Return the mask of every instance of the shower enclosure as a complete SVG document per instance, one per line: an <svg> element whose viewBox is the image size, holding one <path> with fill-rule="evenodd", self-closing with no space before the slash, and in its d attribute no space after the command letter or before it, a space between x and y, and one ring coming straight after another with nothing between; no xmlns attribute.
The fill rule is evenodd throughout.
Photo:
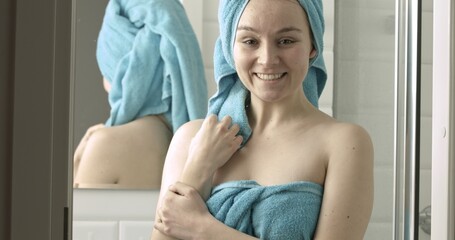
<svg viewBox="0 0 455 240"><path fill-rule="evenodd" d="M375 199L373 213L365 239L454 239L453 230L454 223L453 196L454 183L453 178L453 159L450 165L448 154L440 154L450 151L453 155L454 142L446 137L448 122L449 107L450 100L453 110L453 82L450 89L449 75L441 75L441 73L453 74L448 64L453 57L453 4L448 1L416 0L378 1L353 1L336 1L334 100L334 115L339 119L357 123L365 127L371 134L375 148ZM435 44L442 37L434 34L433 26L446 34L444 39L449 39L450 27L452 27L452 43ZM451 195L452 203L447 200Z"/></svg>

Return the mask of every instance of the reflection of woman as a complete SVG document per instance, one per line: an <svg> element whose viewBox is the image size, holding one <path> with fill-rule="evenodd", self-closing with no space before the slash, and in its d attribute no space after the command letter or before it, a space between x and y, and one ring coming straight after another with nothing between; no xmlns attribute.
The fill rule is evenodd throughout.
<svg viewBox="0 0 455 240"><path fill-rule="evenodd" d="M218 115L218 119L211 114L204 120L192 121L181 128L174 136L165 162L161 192L152 239L363 239L372 209L373 189L373 149L369 134L362 128L353 124L339 122L315 108L318 96L323 88L326 77L322 53L323 28L322 5L320 0L221 0L219 14L220 34L215 51L215 73L218 85L218 92L210 101L209 112Z"/></svg>
<svg viewBox="0 0 455 240"><path fill-rule="evenodd" d="M163 163L173 132L187 121L205 116L207 109L207 90L200 50L195 36L182 5L179 0L112 0L108 3L97 43L97 58L99 67L104 79L104 85L109 94L109 101L111 108L110 116L106 123L94 126L88 130L74 154L75 170L75 185L80 187L101 186L108 184L114 184L118 187L146 188L159 186Z"/></svg>

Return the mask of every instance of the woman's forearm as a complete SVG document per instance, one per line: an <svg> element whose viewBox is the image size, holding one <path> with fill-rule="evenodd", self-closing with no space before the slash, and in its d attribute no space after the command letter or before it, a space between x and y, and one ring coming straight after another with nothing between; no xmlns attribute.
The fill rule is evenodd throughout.
<svg viewBox="0 0 455 240"><path fill-rule="evenodd" d="M210 169L206 169L204 165L200 164L197 161L187 160L187 163L184 168L179 178L179 182L181 182L196 189L205 201L209 197L212 185L211 185L214 172ZM152 236L151 240L177 240L177 238L174 238L167 235L154 228L152 232ZM202 225L200 229L205 229L206 220L201 222ZM209 217L212 217L209 212Z"/></svg>
<svg viewBox="0 0 455 240"><path fill-rule="evenodd" d="M153 227L151 238L151 240L178 240L178 239L168 236L162 233L158 230L154 228Z"/></svg>
<svg viewBox="0 0 455 240"><path fill-rule="evenodd" d="M201 223L201 227L197 229L199 229L197 236L194 236L194 239L209 240L253 240L259 239L249 235L248 235L230 227L221 222L214 217L212 215L208 214ZM156 229L153 229L152 236L152 240L177 240L177 238L173 238L166 235L162 233Z"/></svg>
<svg viewBox="0 0 455 240"><path fill-rule="evenodd" d="M207 200L210 195L211 187L212 189L212 181L214 173L214 170L210 169L207 165L205 167L203 162L192 161L188 161L179 179L179 181L192 187L196 189L204 200Z"/></svg>

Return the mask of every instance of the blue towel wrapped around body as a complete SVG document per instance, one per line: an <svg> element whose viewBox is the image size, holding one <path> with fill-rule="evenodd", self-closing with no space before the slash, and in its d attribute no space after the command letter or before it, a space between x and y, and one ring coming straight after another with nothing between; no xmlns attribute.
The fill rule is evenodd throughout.
<svg viewBox="0 0 455 240"><path fill-rule="evenodd" d="M97 57L99 68L104 78L110 82L109 102L111 107L111 114L105 125L112 126L127 123L137 118L149 115L164 114L168 123L172 125L174 131L186 121L205 117L207 110L207 89L203 62L198 42L182 5L179 0L110 0L106 9L97 44Z"/></svg>
<svg viewBox="0 0 455 240"><path fill-rule="evenodd" d="M217 84L217 92L210 99L208 113L218 115L219 119L227 115L231 116L234 123L239 124L240 128L239 134L243 136L243 141L242 146L246 143L252 132L248 122L245 107L249 92L243 85L236 73L233 56L233 50L237 26L242 13L249 1L247 0L220 0L218 12L218 19L220 27L220 34L215 44L214 61L215 80ZM306 11L313 36L313 44L318 54L311 59L309 69L306 77L303 82L303 87L305 95L310 102L316 107L318 107L318 99L321 94L326 82L327 76L323 55L323 42L324 24L322 2L321 0L297 0L303 8Z"/></svg>
<svg viewBox="0 0 455 240"><path fill-rule="evenodd" d="M211 214L228 226L250 235L261 239L284 240L309 240L313 239L318 219L322 201L323 189L321 185L311 182L300 181L287 184L270 186L262 186L252 180L242 180L223 183L213 188L210 198L207 201L207 206Z"/></svg>

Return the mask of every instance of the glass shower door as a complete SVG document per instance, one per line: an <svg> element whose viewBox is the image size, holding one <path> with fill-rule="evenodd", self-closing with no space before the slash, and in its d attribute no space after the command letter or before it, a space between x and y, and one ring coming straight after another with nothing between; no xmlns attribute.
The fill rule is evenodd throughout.
<svg viewBox="0 0 455 240"><path fill-rule="evenodd" d="M375 148L374 179L375 183L373 212L364 240L377 240L392 239L393 229L394 161L394 91L395 87L394 78L395 66L394 62L395 54L395 4L394 0L380 1L349 0L351 1L335 1L335 51L334 84L334 116L341 121L353 122L363 126L370 134Z"/></svg>
<svg viewBox="0 0 455 240"><path fill-rule="evenodd" d="M334 84L334 116L339 120L357 123L367 129L371 136L375 147L375 196L372 217L365 236L365 240L402 239L404 233L404 239L430 239L430 235L420 226L418 221L413 223L417 232L412 237L408 235L409 228L394 227L407 225L410 218L404 216L410 212L417 214L420 212L429 214L429 208L431 200L431 127L432 117L431 113L432 71L432 0L423 0L419 14L422 20L422 40L418 42L421 46L419 55L411 56L415 61L419 76L418 85L406 85L399 79L412 73L406 71L406 61L399 61L407 51L397 48L398 28L398 19L404 19L409 15L401 15L400 10L409 1L377 1L352 0L348 1L335 1L335 51ZM396 135L411 137L404 124L406 119L413 124L416 131L412 131L414 139L407 140L421 142L420 147L418 143L413 150L408 147L405 137L396 139ZM420 103L408 108L403 105L405 98L415 97ZM412 158L420 158L420 162L407 163L400 157L411 153ZM405 115L405 110L416 110L413 117ZM414 169L419 168L411 174L404 174L405 168ZM415 199L410 207L405 201L411 196ZM405 93L406 87L414 91L414 95ZM400 31L411 31L401 27ZM405 33L406 38L401 40L410 40ZM405 208L412 208L404 213Z"/></svg>

